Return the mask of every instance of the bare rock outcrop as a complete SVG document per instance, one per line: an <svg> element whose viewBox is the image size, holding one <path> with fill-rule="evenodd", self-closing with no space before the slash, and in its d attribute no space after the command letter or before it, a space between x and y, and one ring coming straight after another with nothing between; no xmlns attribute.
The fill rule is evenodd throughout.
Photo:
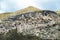
<svg viewBox="0 0 60 40"><path fill-rule="evenodd" d="M52 39L59 38L60 28L60 20L59 22L60 18L59 20L60 17L55 13L57 12L46 10L42 10L44 11L33 12L29 12L22 14L17 15L13 17L9 17L4 21L0 24L0 29L1 27L7 29L5 30L9 30L17 28L17 32L20 33L22 33L24 35L28 35L26 34L30 35L37 36L41 38L48 39Z"/></svg>

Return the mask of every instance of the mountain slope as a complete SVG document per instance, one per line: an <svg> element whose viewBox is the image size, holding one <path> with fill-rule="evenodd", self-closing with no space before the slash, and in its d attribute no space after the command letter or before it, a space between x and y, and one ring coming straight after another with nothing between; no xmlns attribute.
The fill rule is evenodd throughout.
<svg viewBox="0 0 60 40"><path fill-rule="evenodd" d="M0 19L4 19L10 16L13 12L8 12L0 14Z"/></svg>
<svg viewBox="0 0 60 40"><path fill-rule="evenodd" d="M29 12L41 11L43 11L39 9L31 6L28 7L20 10L19 10L13 13L13 15L22 14Z"/></svg>
<svg viewBox="0 0 60 40"><path fill-rule="evenodd" d="M13 17L11 16L7 18L6 20L2 20L2 22L0 23L0 28L1 28L2 32L9 32L9 30L11 30L11 29L17 29L17 33L22 33L23 35L31 35L31 36L36 36L40 38L50 39L50 38L53 38L54 39L54 38L58 38L60 35L58 35L60 31L59 27L60 28L60 20L58 20L58 18L59 16L56 14L56 12L53 11L50 11L50 10L42 10L42 11L37 11L37 12L26 12L26 13L24 13L24 14L22 13L22 14L19 14L14 16ZM8 30L8 31L7 30ZM0 32L1 32L1 31Z"/></svg>
<svg viewBox="0 0 60 40"><path fill-rule="evenodd" d="M57 14L60 15L60 11L56 11Z"/></svg>
<svg viewBox="0 0 60 40"><path fill-rule="evenodd" d="M19 10L15 12L9 12L1 14L0 15L0 19L3 19L8 17L9 16L14 16L18 14L22 14L28 12L40 11L42 11L40 9L30 6L29 7Z"/></svg>
<svg viewBox="0 0 60 40"><path fill-rule="evenodd" d="M23 14L29 12L33 12L37 11L37 12L39 11L43 11L44 10L40 10L39 8L32 7L34 6L29 6L29 7L19 10L18 10L15 12L8 12L0 14L0 19L5 19L10 16L14 16L19 14ZM57 14L60 15L60 11L56 11Z"/></svg>

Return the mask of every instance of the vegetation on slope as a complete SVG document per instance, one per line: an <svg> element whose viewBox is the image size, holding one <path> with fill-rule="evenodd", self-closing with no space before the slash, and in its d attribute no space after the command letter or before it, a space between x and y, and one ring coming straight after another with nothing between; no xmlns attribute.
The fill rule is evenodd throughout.
<svg viewBox="0 0 60 40"><path fill-rule="evenodd" d="M60 11L56 11L57 14L60 15Z"/></svg>
<svg viewBox="0 0 60 40"><path fill-rule="evenodd" d="M39 9L31 6L28 7L20 10L19 10L15 12L9 12L0 14L0 19L4 19L10 16L14 16L22 13L22 14L28 12L32 12L39 11L43 11ZM60 16L60 11L56 11L58 15L59 14Z"/></svg>
<svg viewBox="0 0 60 40"><path fill-rule="evenodd" d="M31 12L38 11L42 11L40 9L30 6L28 7L27 8L16 11L17 14L19 14L27 12Z"/></svg>
<svg viewBox="0 0 60 40"><path fill-rule="evenodd" d="M0 14L0 19L4 19L8 17L13 15L10 15L13 13L11 12L6 12L8 13L4 13Z"/></svg>
<svg viewBox="0 0 60 40"><path fill-rule="evenodd" d="M23 13L21 14L28 12L32 11L32 12L36 11L40 11L40 9L30 6L24 9L19 10L15 12L9 12L0 14L0 19L2 19L6 18L10 16L14 16L18 14L19 14Z"/></svg>

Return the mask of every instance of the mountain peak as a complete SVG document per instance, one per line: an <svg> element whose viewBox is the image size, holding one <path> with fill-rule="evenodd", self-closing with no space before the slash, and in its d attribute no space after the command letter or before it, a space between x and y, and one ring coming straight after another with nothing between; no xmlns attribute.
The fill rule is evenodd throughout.
<svg viewBox="0 0 60 40"><path fill-rule="evenodd" d="M29 6L25 8L17 11L15 12L19 14L21 13L32 12L36 11L40 11L40 9L32 6Z"/></svg>
<svg viewBox="0 0 60 40"><path fill-rule="evenodd" d="M29 6L26 8L35 8L37 7Z"/></svg>

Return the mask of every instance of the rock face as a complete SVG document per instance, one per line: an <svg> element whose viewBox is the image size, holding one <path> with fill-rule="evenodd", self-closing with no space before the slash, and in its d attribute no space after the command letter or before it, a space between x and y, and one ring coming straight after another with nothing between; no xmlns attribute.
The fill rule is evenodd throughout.
<svg viewBox="0 0 60 40"><path fill-rule="evenodd" d="M41 38L48 39L54 39L52 38L56 39L54 38L59 38L60 28L60 21L59 23L60 18L58 21L59 16L55 13L57 12L50 11L48 10L44 10L42 11L32 12L28 12L24 14L20 14L13 17L9 17L1 23L0 28L2 28L3 30L3 28L9 31L10 29L14 29L17 28L17 32L20 33L24 34L22 35L28 35L26 34L30 35L37 36ZM6 32L6 31L5 30L5 32Z"/></svg>

